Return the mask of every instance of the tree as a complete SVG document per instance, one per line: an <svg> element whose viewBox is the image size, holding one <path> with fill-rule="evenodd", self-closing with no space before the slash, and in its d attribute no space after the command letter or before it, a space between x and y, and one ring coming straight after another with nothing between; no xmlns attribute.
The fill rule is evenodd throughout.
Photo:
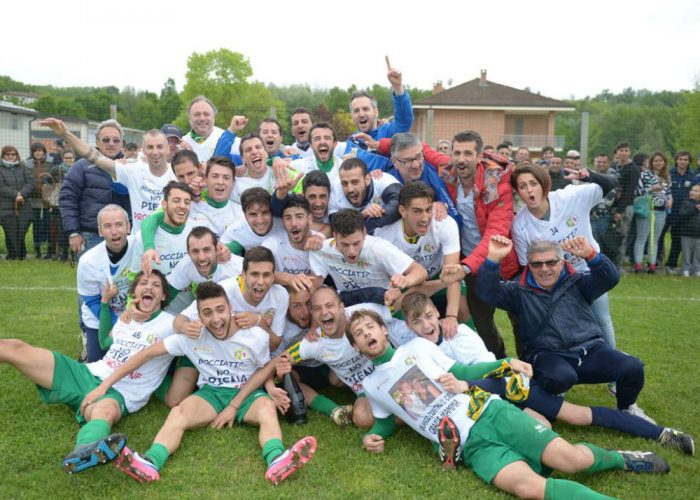
<svg viewBox="0 0 700 500"><path fill-rule="evenodd" d="M683 93L682 99L681 103L676 106L677 119L674 123L673 127L675 151L686 150L696 153L700 151L700 81L695 84L695 90Z"/></svg>
<svg viewBox="0 0 700 500"><path fill-rule="evenodd" d="M269 116L271 108L275 108L277 116L283 117L287 111L284 102L274 97L271 92L264 84L257 82L249 83L248 79L253 75L249 61L241 54L223 48L203 54L194 53L188 58L186 80L182 95L182 101L187 104L196 96L203 95L210 99L218 109L216 124L223 128L227 127L232 116L236 114L245 114L249 120L249 128L255 127L259 121ZM187 124L186 110L184 108L179 117L179 123L183 125Z"/></svg>
<svg viewBox="0 0 700 500"><path fill-rule="evenodd" d="M179 94L176 89L175 82L172 78L168 78L161 90L158 102L158 106L163 124L167 123L171 123L176 120L183 107L182 101Z"/></svg>

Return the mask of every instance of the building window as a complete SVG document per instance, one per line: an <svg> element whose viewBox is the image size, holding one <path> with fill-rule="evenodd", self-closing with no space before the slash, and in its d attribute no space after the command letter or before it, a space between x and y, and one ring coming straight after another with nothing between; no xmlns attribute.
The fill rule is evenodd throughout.
<svg viewBox="0 0 700 500"><path fill-rule="evenodd" d="M10 120L10 129L13 130L18 130L20 129L18 116L16 114L12 114Z"/></svg>
<svg viewBox="0 0 700 500"><path fill-rule="evenodd" d="M524 122L523 118L516 118L515 120L514 135L518 136L522 136L523 134L524 126Z"/></svg>

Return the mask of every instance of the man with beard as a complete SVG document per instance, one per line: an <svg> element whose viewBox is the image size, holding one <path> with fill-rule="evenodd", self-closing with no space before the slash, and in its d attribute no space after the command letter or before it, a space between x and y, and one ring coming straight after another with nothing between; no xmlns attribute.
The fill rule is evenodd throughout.
<svg viewBox="0 0 700 500"><path fill-rule="evenodd" d="M133 298L130 306L131 320L128 324L119 320L112 329L108 295L117 293L119 289L113 284L105 293L101 313L100 339L109 349L103 359L89 364L81 364L59 353L36 347L14 339L0 339L0 362L12 365L37 386L42 401L48 404L63 403L74 411L77 422L82 426L77 436L75 449L63 459L62 467L65 472L75 473L116 458L126 443L126 436L122 434L110 434L111 427L123 416L140 410L165 378L170 361L169 357L156 358L143 365L137 372L95 398L84 397L137 352L172 334L172 316L161 311L161 304L167 297L167 284L162 273L155 272L149 275L139 273L133 283L130 292Z"/></svg>
<svg viewBox="0 0 700 500"><path fill-rule="evenodd" d="M279 220L273 218L271 210L271 195L261 187L254 187L247 190L243 194L241 201L244 219L228 227L220 239L233 253L242 254L253 247L260 246L268 236L284 234L284 229Z"/></svg>
<svg viewBox="0 0 700 500"><path fill-rule="evenodd" d="M199 371L198 390L172 409L150 448L142 456L124 446L116 466L142 483L160 480L160 472L169 457L177 450L186 430L216 424L218 415L226 408L232 408L237 422L260 426L259 439L262 449L262 455L268 466L265 477L274 484L278 484L311 459L316 447L316 440L312 437L304 437L288 450L284 448L276 408L284 409L289 403L283 389L276 388L270 377L265 384L268 394L258 389L238 406L230 406L232 400L252 375L270 361L267 333L257 326L242 328L232 319L232 312L224 289L218 284L207 282L197 288L197 311L203 327L198 338L194 339L184 335L174 335L139 352L107 378L85 398L90 401L105 394L113 385L150 360L171 356L186 356Z"/></svg>
<svg viewBox="0 0 700 500"><path fill-rule="evenodd" d="M490 235L497 235L509 236L513 217L513 196L509 181L510 173L505 159L499 156L486 156L483 152L483 142L481 137L476 131L465 131L454 135L451 159L452 169L448 174L446 182L452 191L455 203L462 219L460 234L463 259L460 266L444 266L441 278L446 283L450 283L457 279L464 279L467 287L467 304L477 330L489 350L498 358L505 358L505 346L494 321L495 308L481 301L475 291L475 275L486 258ZM511 278L519 269L517 257L513 251L501 262L501 272L504 277Z"/></svg>
<svg viewBox="0 0 700 500"><path fill-rule="evenodd" d="M102 358L105 353L100 347L98 335L100 312L100 303L104 288L111 285L117 287L120 292L109 301L112 323L125 311L127 300L127 294L130 284L130 276L129 272L134 248L134 236L128 236L130 228L127 213L118 205L108 204L99 211L97 217L99 234L103 241L86 252L79 261L77 272L78 293L82 299L81 316L86 344L87 362L95 362Z"/></svg>
<svg viewBox="0 0 700 500"><path fill-rule="evenodd" d="M113 179L127 187L130 195L133 226L132 230L135 234L140 228L141 221L158 209L163 196L163 187L175 177L167 162L168 143L164 133L157 129L144 132L142 149L147 162L140 161L124 165L104 155L69 131L62 121L52 118L41 120L40 125L47 126L56 134L62 137L81 155L112 176Z"/></svg>
<svg viewBox="0 0 700 500"><path fill-rule="evenodd" d="M386 226L400 219L399 208L399 192L402 186L392 175L384 174L378 178L373 177L369 174L366 163L359 158L349 158L341 164L338 174L339 182L334 184L332 188L328 211L331 220L336 212L342 209L353 209L361 212L365 219L365 226L369 235L374 234L375 229Z"/></svg>
<svg viewBox="0 0 700 500"><path fill-rule="evenodd" d="M286 206L282 214L282 223L286 232L272 234L263 240L262 246L269 248L275 256L276 265L275 282L289 288L297 290L306 289L311 289L313 285L311 278L311 268L309 260L309 250L317 250L322 246L324 237L311 231L310 226L311 219L308 201L302 195L293 195L288 198Z"/></svg>
<svg viewBox="0 0 700 500"><path fill-rule="evenodd" d="M419 285L427 278L427 272L424 268L392 244L376 237L367 235L362 214L353 210L347 209L338 212L332 222L333 238L325 240L321 249L311 253L310 263L314 275L315 285L319 285L329 274L333 280L345 305L349 306L363 302L371 302L392 305L400 294L400 289Z"/></svg>
<svg viewBox="0 0 700 500"><path fill-rule="evenodd" d="M288 349L291 360L280 360L277 366L277 375L281 376L292 371L291 363L313 360L321 362L328 366L339 380L350 388L357 396L351 410L352 421L357 427L368 428L373 422L371 411L363 391L363 379L374 370L368 359L358 353L353 349L345 336L347 320L355 310L371 310L383 316L389 326L393 342L401 345L414 337L403 321L392 318L390 310L385 306L367 303L357 304L346 309L336 291L329 287L323 286L311 294L311 313L314 323L319 329ZM327 398L319 395L312 389L302 387L308 405L314 410L330 416L338 425L350 423L350 409L337 410L342 407Z"/></svg>
<svg viewBox="0 0 700 500"><path fill-rule="evenodd" d="M444 317L443 326L446 336L451 337L457 332L460 295L460 282L454 282L446 287L438 278L444 265L455 265L459 263L460 251L459 229L456 222L449 216L439 221L433 218L433 203L434 191L422 181L416 181L402 187L400 193L400 211L401 219L390 225L377 229L374 235L391 243L426 269L428 279L412 291L421 291L432 297Z"/></svg>
<svg viewBox="0 0 700 500"><path fill-rule="evenodd" d="M274 284L275 260L271 251L264 247L256 247L247 251L243 261L242 272L238 277L224 280L220 283L224 289L231 305L232 317L238 327L244 329L259 326L269 334L269 350L274 351L280 343L283 335L288 304L288 293L282 286ZM198 338L202 325L197 310L197 303L195 302L177 316L173 325L176 330L194 338Z"/></svg>
<svg viewBox="0 0 700 500"><path fill-rule="evenodd" d="M295 140L295 142L290 146L299 151L302 157L313 154L313 153L310 147L310 131L312 127L313 121L310 111L302 107L293 110L290 117L291 127L291 133Z"/></svg>
<svg viewBox="0 0 700 500"><path fill-rule="evenodd" d="M627 452L609 451L587 443L572 445L532 418L498 397L464 381L478 378L501 366L501 362L484 362L466 366L447 357L439 347L424 339L417 338L395 349L388 342L387 329L379 315L370 311L357 311L350 317L347 333L348 340L358 352L371 360L375 369L363 382L375 422L363 439L363 447L371 453L383 453L386 440L395 432L397 417L425 438L441 446L441 451L460 458L486 483L523 498L603 498L581 484L560 479L546 478L542 475L549 468L571 473L582 471L590 473L606 470L666 473L671 469L664 459L650 452ZM417 382L430 390L431 397L424 412L410 412L397 396L402 385ZM529 364L509 359L508 366L514 372L532 375L532 368Z"/></svg>

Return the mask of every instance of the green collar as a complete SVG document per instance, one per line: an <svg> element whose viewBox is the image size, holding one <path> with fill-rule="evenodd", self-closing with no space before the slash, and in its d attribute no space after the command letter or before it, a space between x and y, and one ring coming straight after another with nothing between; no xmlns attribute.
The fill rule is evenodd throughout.
<svg viewBox="0 0 700 500"><path fill-rule="evenodd" d="M319 158L316 158L316 163L318 167L318 169L322 171L327 174L331 171L334 165L334 159L332 155L331 158L326 162L322 162L317 159Z"/></svg>
<svg viewBox="0 0 700 500"><path fill-rule="evenodd" d="M207 139L203 137L196 134L194 130L192 129L189 134L192 139L199 144L201 144Z"/></svg>
<svg viewBox="0 0 700 500"><path fill-rule="evenodd" d="M165 231L171 234L181 234L184 230L186 224L183 224L179 226L175 227L168 224L163 221L163 222L160 223L159 227L163 229Z"/></svg>
<svg viewBox="0 0 700 500"><path fill-rule="evenodd" d="M157 311L152 314L148 320L145 320L148 322L154 319L159 316L162 311L162 309L158 309Z"/></svg>
<svg viewBox="0 0 700 500"><path fill-rule="evenodd" d="M211 280L215 273L217 269L217 262L215 261L214 260L210 274L207 277L208 280Z"/></svg>
<svg viewBox="0 0 700 500"><path fill-rule="evenodd" d="M223 208L228 204L229 200L227 199L221 202L218 202L214 200L209 197L208 192L203 192L203 197L206 202L211 206L218 209Z"/></svg>
<svg viewBox="0 0 700 500"><path fill-rule="evenodd" d="M376 366L381 365L391 360L395 352L395 350L391 345L387 345L387 349L384 354L372 360L372 363Z"/></svg>

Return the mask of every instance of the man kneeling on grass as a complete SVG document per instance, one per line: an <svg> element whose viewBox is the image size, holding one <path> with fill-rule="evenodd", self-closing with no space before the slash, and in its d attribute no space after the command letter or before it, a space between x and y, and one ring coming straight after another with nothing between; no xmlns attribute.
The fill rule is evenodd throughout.
<svg viewBox="0 0 700 500"><path fill-rule="evenodd" d="M185 430L211 425L217 427L235 417L236 421L260 426L259 440L262 445L262 454L268 466L265 477L277 485L311 459L316 447L316 439L309 436L300 440L291 448L285 451L275 405L283 409L290 403L284 390L275 387L271 378L267 377L265 387L274 400L261 390L256 391L239 403L234 397L257 369L269 362L269 335L258 326L241 330L231 318L231 310L225 290L217 283L205 282L197 287L196 296L199 315L204 327L198 340L185 335L174 335L136 354L84 398L83 406L110 390L111 386L150 360L167 355L188 357L199 371L198 390L172 409L148 451L141 455L125 446L116 462L117 467L142 482L158 481L159 473L168 458L178 448ZM220 415L228 407L227 413Z"/></svg>
<svg viewBox="0 0 700 500"><path fill-rule="evenodd" d="M119 319L112 329L108 302L119 289L111 283L103 293L101 323L107 322L107 328L100 328L100 344L108 351L101 360L84 365L59 353L32 346L16 339L0 339L0 362L10 364L37 385L42 400L46 403L62 403L75 410L78 423L83 425L77 436L75 449L63 459L63 470L69 473L80 472L101 463L106 463L117 457L126 444L126 436L122 434L110 434L111 428L122 416L140 410L148 401L150 396L162 383L171 361L170 357L158 358L139 365L140 369L132 376L94 397L84 398L133 354L174 333L172 328L173 316L160 310L167 297L167 282L161 272L155 271L151 275L137 274L130 291L133 300L128 310L132 319L128 324Z"/></svg>
<svg viewBox="0 0 700 500"><path fill-rule="evenodd" d="M364 388L375 418L375 424L363 439L363 445L369 452L383 452L385 441L396 429L395 416L426 438L441 445L441 453L453 451L482 479L500 489L520 497L533 498L607 498L576 482L543 477L546 469L554 469L570 473L609 470L628 470L640 472L668 472L670 468L664 459L650 452L626 452L608 451L587 443L572 445L517 408L495 396L463 381L478 378L492 370L495 363L478 363L466 366L452 360L436 345L422 338L417 338L395 349L388 343L386 326L378 315L371 311L355 311L348 322L347 336L356 349L372 361L377 369L364 379ZM510 366L513 371L532 376L532 367L528 364L511 359Z"/></svg>
<svg viewBox="0 0 700 500"><path fill-rule="evenodd" d="M691 435L668 427L662 427L636 416L612 408L582 406L565 401L563 396L549 394L535 381L529 381L529 386L513 376L508 359L503 359L500 366L480 380L468 381L484 390L499 395L527 411L535 411L530 415L541 421L546 426L551 428L550 421L559 420L576 426L601 426L627 433L631 435L656 440L664 446L675 448L688 455L694 455L694 441ZM466 325L460 324L456 335L449 339L444 338L439 319L439 312L429 297L419 292L411 292L404 297L401 305L408 327L417 335L437 345L447 356L464 365L470 365L481 362L496 362L495 356L487 350L482 339Z"/></svg>

